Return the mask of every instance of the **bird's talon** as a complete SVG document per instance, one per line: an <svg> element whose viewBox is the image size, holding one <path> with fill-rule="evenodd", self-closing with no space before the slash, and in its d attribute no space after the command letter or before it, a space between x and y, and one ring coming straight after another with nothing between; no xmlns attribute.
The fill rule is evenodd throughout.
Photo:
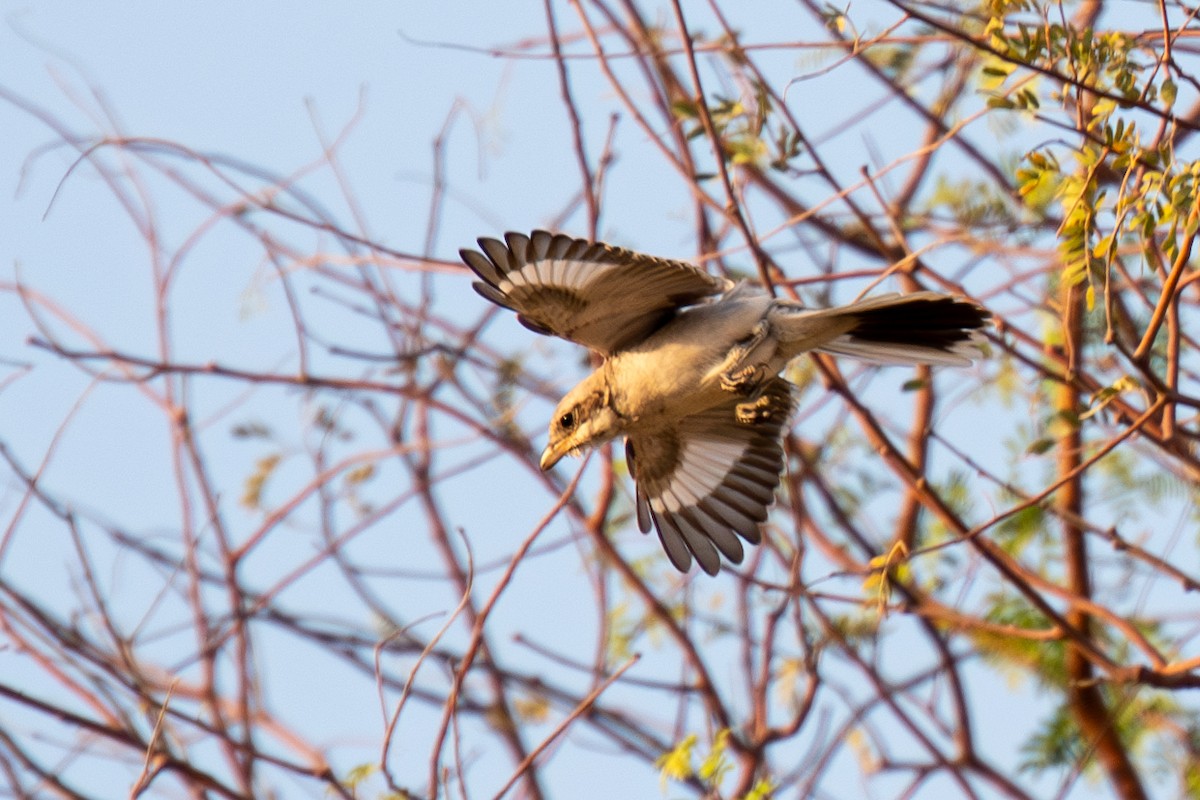
<svg viewBox="0 0 1200 800"><path fill-rule="evenodd" d="M758 388L767 376L762 365L750 365L739 369L726 371L720 375L720 385L723 390L737 394L748 395Z"/></svg>
<svg viewBox="0 0 1200 800"><path fill-rule="evenodd" d="M735 418L739 423L748 424L756 424L766 422L772 419L779 409L779 404L770 394L762 394L755 399L738 404L735 408Z"/></svg>

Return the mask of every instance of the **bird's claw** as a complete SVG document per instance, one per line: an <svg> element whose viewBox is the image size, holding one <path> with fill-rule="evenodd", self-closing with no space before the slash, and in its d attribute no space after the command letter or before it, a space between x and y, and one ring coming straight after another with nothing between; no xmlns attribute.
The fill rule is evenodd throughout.
<svg viewBox="0 0 1200 800"><path fill-rule="evenodd" d="M726 356L719 379L722 390L745 396L755 394L769 376L766 361L768 356L763 347L770 333L770 325L764 320L757 323L752 329L749 335L735 345Z"/></svg>
<svg viewBox="0 0 1200 800"><path fill-rule="evenodd" d="M786 413L788 409L787 403L779 403L778 398L764 392L751 400L737 404L735 408L735 417L738 422L744 424L755 424L767 422L774 418L781 412Z"/></svg>
<svg viewBox="0 0 1200 800"><path fill-rule="evenodd" d="M749 395L759 388L767 376L763 365L748 365L737 369L732 369L724 371L719 377L721 388L726 391L742 395Z"/></svg>

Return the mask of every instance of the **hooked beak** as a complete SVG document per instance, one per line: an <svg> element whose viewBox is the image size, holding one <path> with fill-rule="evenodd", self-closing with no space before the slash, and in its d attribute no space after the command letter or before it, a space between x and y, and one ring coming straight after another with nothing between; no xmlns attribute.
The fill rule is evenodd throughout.
<svg viewBox="0 0 1200 800"><path fill-rule="evenodd" d="M540 467L543 471L548 470L556 464L568 453L570 448L565 445L563 441L555 442L551 441L547 446L543 452L540 459Z"/></svg>

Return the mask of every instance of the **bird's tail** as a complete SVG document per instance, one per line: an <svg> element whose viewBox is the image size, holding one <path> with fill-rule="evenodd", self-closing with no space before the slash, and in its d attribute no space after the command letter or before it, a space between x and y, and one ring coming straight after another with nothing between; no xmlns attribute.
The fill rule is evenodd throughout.
<svg viewBox="0 0 1200 800"><path fill-rule="evenodd" d="M816 347L821 351L881 364L911 364L966 365L979 355L979 345L982 339L981 329L988 324L991 312L966 299L930 292L919 292L905 295L891 294L871 298L830 311L851 326L841 336Z"/></svg>

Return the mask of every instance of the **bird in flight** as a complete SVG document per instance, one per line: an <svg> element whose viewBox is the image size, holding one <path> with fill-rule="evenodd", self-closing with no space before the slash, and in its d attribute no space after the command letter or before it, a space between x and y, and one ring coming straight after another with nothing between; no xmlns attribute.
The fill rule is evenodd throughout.
<svg viewBox="0 0 1200 800"><path fill-rule="evenodd" d="M783 435L794 406L792 385L778 375L792 358L812 350L880 363L968 365L991 313L969 300L928 291L880 296L829 309L809 309L794 301L775 298L759 286L712 275L688 263L640 254L615 246L539 230L530 235L508 232L503 239L479 238L480 251L461 249L462 260L480 279L472 285L485 299L517 313L518 321L534 331L582 344L603 357L603 364L565 395L554 412L540 466L550 470L563 456L625 436L627 463L636 485L636 516L644 534L654 528L671 563L685 573L695 559L710 576L720 571L721 557L740 565L744 555L742 540L757 545L784 466Z"/></svg>

